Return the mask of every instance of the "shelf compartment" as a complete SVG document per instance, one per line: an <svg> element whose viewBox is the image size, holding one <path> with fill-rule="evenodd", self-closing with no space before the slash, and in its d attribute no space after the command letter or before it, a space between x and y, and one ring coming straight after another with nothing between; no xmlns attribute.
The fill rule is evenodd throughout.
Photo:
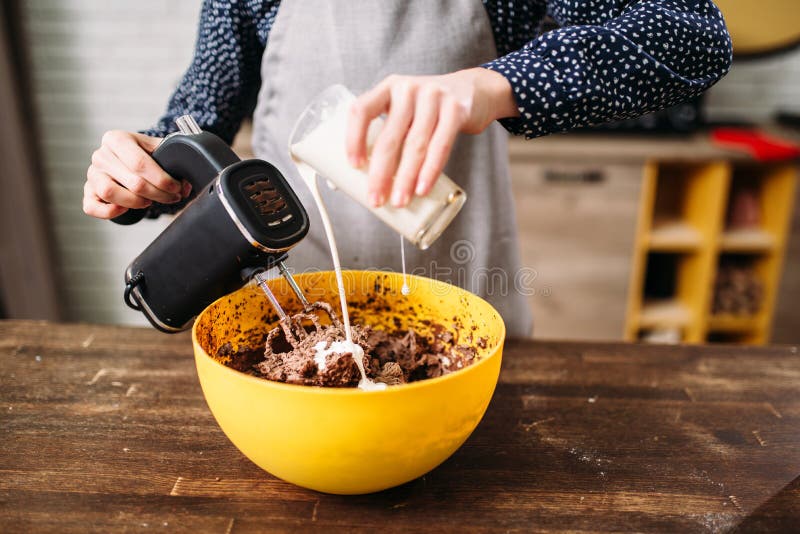
<svg viewBox="0 0 800 534"><path fill-rule="evenodd" d="M765 262L765 256L739 253L726 253L719 256L718 264L711 303L711 317L717 316L730 317L755 317L763 310L766 288L763 266Z"/></svg>
<svg viewBox="0 0 800 534"><path fill-rule="evenodd" d="M687 232L682 232L684 239L688 239L693 244L698 239L697 247L702 247L713 243L713 239L718 231L719 221L725 202L731 169L726 164L712 162L701 164L692 164L675 162L658 165L653 202L651 232L663 227L681 232L687 228L674 227L675 223L687 225L693 235L689 237Z"/></svg>
<svg viewBox="0 0 800 534"><path fill-rule="evenodd" d="M719 247L722 252L735 253L764 253L773 251L776 246L776 241L772 234L759 228L744 228L742 229L728 230L723 233L719 240Z"/></svg>
<svg viewBox="0 0 800 534"><path fill-rule="evenodd" d="M651 251L646 258L645 277L642 289L643 303L636 317L635 327L639 330L640 339L642 330L664 331L669 330L680 330L680 342L702 342L701 333L695 330L700 311L695 301L699 289L696 282L698 265L701 255L697 253Z"/></svg>
<svg viewBox="0 0 800 534"><path fill-rule="evenodd" d="M678 221L672 222L662 223L652 229L649 234L648 243L650 251L667 252L689 252L698 250L703 244L702 234L689 224Z"/></svg>
<svg viewBox="0 0 800 534"><path fill-rule="evenodd" d="M675 298L678 284L682 268L685 262L684 257L680 254L657 252L648 253L643 290L643 299L646 301L661 301Z"/></svg>
<svg viewBox="0 0 800 534"><path fill-rule="evenodd" d="M733 167L732 181L726 216L727 227L731 229L743 226L759 228L771 235L777 243L786 234L791 215L796 172L794 163L760 164L739 164Z"/></svg>
<svg viewBox="0 0 800 534"><path fill-rule="evenodd" d="M685 328L692 320L692 314L689 308L676 299L654 299L652 300L647 300L642 307L638 323L639 329L656 329Z"/></svg>

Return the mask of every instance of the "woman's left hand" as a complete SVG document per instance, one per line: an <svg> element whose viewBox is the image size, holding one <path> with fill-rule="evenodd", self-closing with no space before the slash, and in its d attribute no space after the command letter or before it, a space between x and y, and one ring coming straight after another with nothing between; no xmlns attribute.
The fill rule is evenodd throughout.
<svg viewBox="0 0 800 534"><path fill-rule="evenodd" d="M429 192L446 164L458 133L476 134L481 132L493 121L500 118L518 116L518 111L510 84L502 75L484 68L474 68L437 76L389 76L372 89L358 97L351 108L347 131L346 148L351 165L358 167L365 165L367 160L366 136L369 125L373 119L385 113L386 121L375 142L369 160L369 197L373 206L381 206L390 198L392 206L401 207L407 205L413 194L423 196Z"/></svg>

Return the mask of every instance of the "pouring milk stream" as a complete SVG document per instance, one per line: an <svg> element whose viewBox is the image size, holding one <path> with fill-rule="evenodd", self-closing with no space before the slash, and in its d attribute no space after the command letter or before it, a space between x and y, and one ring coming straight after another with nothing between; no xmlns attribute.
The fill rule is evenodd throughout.
<svg viewBox="0 0 800 534"><path fill-rule="evenodd" d="M320 213L333 260L346 336L346 341L332 343L327 349L322 342L317 346L315 360L324 365L325 354L333 352L351 352L361 374L359 388L363 390L383 389L386 384L376 383L367 378L363 364L364 350L353 342L338 250L331 222L318 188L317 175L324 177L329 183L369 209L380 219L398 232L401 238L401 256L405 275L404 237L424 251L438 237L457 214L466 200L466 193L444 174L439 176L429 194L423 197L414 196L405 208L396 208L386 205L374 209L368 201L368 178L365 170L352 167L346 157L345 140L348 113L355 96L342 85L334 85L325 90L309 104L296 123L290 137L290 155L311 192ZM367 137L368 154L383 124L383 118L377 118L370 124ZM401 294L408 295L409 291L405 277Z"/></svg>

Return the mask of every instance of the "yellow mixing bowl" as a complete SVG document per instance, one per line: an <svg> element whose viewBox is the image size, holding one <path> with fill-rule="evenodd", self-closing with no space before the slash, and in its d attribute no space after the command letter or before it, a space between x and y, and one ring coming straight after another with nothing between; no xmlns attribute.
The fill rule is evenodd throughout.
<svg viewBox="0 0 800 534"><path fill-rule="evenodd" d="M451 327L455 322L460 343L486 341L478 351L480 360L447 376L367 392L349 388L326 388L284 384L257 378L227 367L215 358L220 346L232 341L234 350L262 337L278 320L262 292L253 286L244 288L216 301L203 311L194 324L192 337L199 378L208 406L225 434L249 459L273 475L297 485L327 493L360 494L382 490L410 481L435 468L459 448L479 423L491 399L499 374L505 327L497 311L480 298L454 286L426 278L409 276L410 296L401 296L402 274L367 271L345 271L344 280L352 321L390 329L412 327L424 335L432 322ZM324 300L336 306L339 300L333 271L297 275L295 279L311 300ZM300 305L283 278L272 280L270 286L288 311L300 311Z"/></svg>

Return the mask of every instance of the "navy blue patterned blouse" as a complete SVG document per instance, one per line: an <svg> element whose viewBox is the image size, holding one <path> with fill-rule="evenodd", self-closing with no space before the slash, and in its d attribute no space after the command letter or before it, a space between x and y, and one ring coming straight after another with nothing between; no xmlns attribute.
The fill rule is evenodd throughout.
<svg viewBox="0 0 800 534"><path fill-rule="evenodd" d="M578 127L636 116L679 103L707 89L728 72L733 47L722 17L712 0L482 0L488 14L500 57L482 66L503 74L512 85L521 116L500 121L510 132L531 138ZM191 112L203 128L213 132L230 142L244 119L252 110L260 85L260 62L281 0L204 0L194 59L169 103L167 112L148 134L162 136L174 130L174 117ZM540 35L541 21L548 14L561 28Z"/></svg>

